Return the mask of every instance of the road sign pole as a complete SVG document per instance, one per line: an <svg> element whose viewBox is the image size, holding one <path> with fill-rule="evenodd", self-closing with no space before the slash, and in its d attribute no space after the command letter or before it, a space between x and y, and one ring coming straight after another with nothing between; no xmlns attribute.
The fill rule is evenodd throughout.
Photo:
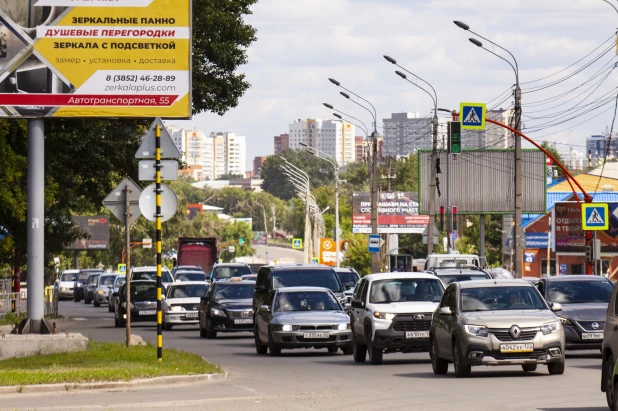
<svg viewBox="0 0 618 411"><path fill-rule="evenodd" d="M157 274L157 360L162 362L162 276L161 255L162 251L161 238L162 225L161 218L161 135L161 129L159 123L155 127L155 134L156 140L155 153L156 185L156 208L155 212L156 224L156 252Z"/></svg>
<svg viewBox="0 0 618 411"><path fill-rule="evenodd" d="M130 279L131 267L130 257L131 253L130 242L130 221L131 217L130 206L131 189L128 183L124 188L125 198L125 207L126 211L125 216L125 236L126 258L126 305L125 309L126 315L126 346L130 348L131 342L131 300L130 289L131 277Z"/></svg>

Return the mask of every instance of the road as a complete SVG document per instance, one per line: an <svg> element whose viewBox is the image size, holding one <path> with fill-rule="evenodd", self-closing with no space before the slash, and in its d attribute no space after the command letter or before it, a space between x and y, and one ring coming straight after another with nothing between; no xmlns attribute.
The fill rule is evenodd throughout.
<svg viewBox="0 0 618 411"><path fill-rule="evenodd" d="M260 258L266 261L266 257L268 257L268 261L271 261L283 259L295 262L296 263L303 263L303 251L279 247L259 245L254 245L253 247L256 251L254 257Z"/></svg>
<svg viewBox="0 0 618 411"><path fill-rule="evenodd" d="M329 354L324 350L304 350L284 351L282 357L256 356L251 334L222 336L214 340L200 339L197 328L182 327L164 334L164 346L197 353L220 365L231 374L228 379L210 382L112 391L86 391L39 394L13 394L0 397L0 410L151 410L155 409L178 410L339 410L344 409L367 410L489 410L606 411L604 395L599 391L600 355L595 352L576 352L567 355L567 370L563 376L549 376L545 367L540 365L537 372L524 374L519 367L476 367L470 379L456 379L451 371L447 376L434 376L427 354L387 354L382 366L354 363L351 356ZM63 300L60 304L60 313L69 318L58 325L60 330L81 332L93 339L103 341L123 341L124 329L114 328L112 316L105 306L98 308ZM151 343L155 343L156 327L137 323L132 331ZM153 361L157 354L153 348Z"/></svg>

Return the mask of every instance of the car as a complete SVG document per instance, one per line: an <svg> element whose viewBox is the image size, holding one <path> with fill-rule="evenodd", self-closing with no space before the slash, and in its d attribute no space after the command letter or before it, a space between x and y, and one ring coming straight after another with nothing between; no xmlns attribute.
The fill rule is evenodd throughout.
<svg viewBox="0 0 618 411"><path fill-rule="evenodd" d="M562 311L557 315L562 322L565 332L566 350L582 350L589 349L600 350L604 335L605 320L608 304L615 286L606 277L582 275L564 275L562 276L546 277L539 279L536 285L540 292L548 303L561 303Z"/></svg>
<svg viewBox="0 0 618 411"><path fill-rule="evenodd" d="M489 365L520 365L525 372L536 371L538 364L546 364L550 375L564 374L565 364L565 337L562 323L554 313L563 309L558 302L548 305L536 288L524 279L510 280L493 279L455 282L448 286L433 317L430 333L430 338L432 367L435 374L447 374L449 361L453 363L456 377L461 378L470 376L472 366Z"/></svg>
<svg viewBox="0 0 618 411"><path fill-rule="evenodd" d="M317 264L291 264L285 265L274 265L262 266L258 271L255 290L253 297L253 308L255 313L261 305L271 306L275 290L282 287L292 287L297 286L310 287L321 287L330 289L335 295L340 303L345 304L346 300L344 293L345 289L341 283L338 276L331 267Z"/></svg>
<svg viewBox="0 0 618 411"><path fill-rule="evenodd" d="M198 265L183 265L181 266L174 266L172 270L171 271L172 277L176 278L175 277L177 271L193 271L204 272L204 270Z"/></svg>
<svg viewBox="0 0 618 411"><path fill-rule="evenodd" d="M102 304L108 304L107 296L108 296L109 289L113 284L117 274L103 274L98 277L97 285L93 293L93 303L94 307L98 307Z"/></svg>
<svg viewBox="0 0 618 411"><path fill-rule="evenodd" d="M432 268L439 267L448 266L453 265L457 267L462 266L481 266L481 260L478 255L470 254L461 254L455 253L453 254L430 254L427 258L424 265L424 270L428 270Z"/></svg>
<svg viewBox="0 0 618 411"><path fill-rule="evenodd" d="M348 304L351 303L352 298L354 289L356 285L360 279L360 276L356 270L350 267L345 268L334 268L334 269L338 276L345 289L344 293L346 297L346 301Z"/></svg>
<svg viewBox="0 0 618 411"><path fill-rule="evenodd" d="M318 349L327 348L330 353L335 353L340 349L347 355L352 354L352 338L350 318L346 313L337 298L330 289L319 287L285 287L275 290L272 307L264 305L259 308L256 317L254 336L256 352L260 354L265 354L267 350L274 356L280 355L282 349L307 348L314 348Z"/></svg>
<svg viewBox="0 0 618 411"><path fill-rule="evenodd" d="M459 267L435 267L426 271L433 274L434 274L447 286L453 282L457 282L475 280L492 279L491 275L487 272L475 266L461 266Z"/></svg>
<svg viewBox="0 0 618 411"><path fill-rule="evenodd" d="M253 281L234 281L221 281L213 283L207 295L201 298L199 309L199 319L200 337L214 340L219 332L253 332L254 313L252 306L252 300L255 284Z"/></svg>
<svg viewBox="0 0 618 411"><path fill-rule="evenodd" d="M157 266L140 266L138 267L132 267L130 281L138 280L157 280ZM170 272L166 267L162 267L161 274L161 280L163 287L173 283L174 280Z"/></svg>
<svg viewBox="0 0 618 411"><path fill-rule="evenodd" d="M74 284L74 289L73 302L79 302L85 298L86 283L91 274L96 273L102 274L104 271L100 269L80 269L78 276Z"/></svg>
<svg viewBox="0 0 618 411"><path fill-rule="evenodd" d="M84 284L85 288L84 289L84 304L89 304L93 301L94 297L94 290L96 289L99 277L104 273L92 273L88 278Z"/></svg>
<svg viewBox="0 0 618 411"><path fill-rule="evenodd" d="M610 409L615 409L618 405L618 401L616 400L613 373L615 367L615 363L618 358L618 287L614 287L611 295L606 313L604 328L604 338L601 345L602 358L601 391L605 392L607 403Z"/></svg>
<svg viewBox="0 0 618 411"><path fill-rule="evenodd" d="M425 352L429 350L429 332L432 316L444 292L444 285L436 276L426 273L406 273L394 272L388 273L371 274L362 278L356 290L351 303L350 314L353 327L353 356L355 362L365 362L368 353L371 364L377 365L382 363L384 353L401 352Z"/></svg>
<svg viewBox="0 0 618 411"><path fill-rule="evenodd" d="M126 274L118 274L108 292L108 312L114 312L118 297L113 297L114 293L118 293L119 289L126 281Z"/></svg>
<svg viewBox="0 0 618 411"><path fill-rule="evenodd" d="M209 276L211 281L215 282L223 280L228 280L235 277L240 277L243 275L249 275L253 273L250 268L247 264L237 263L224 263L220 264L215 264L212 269Z"/></svg>
<svg viewBox="0 0 618 411"><path fill-rule="evenodd" d="M157 282L152 280L132 280L130 284L130 306L131 322L147 321L156 322L157 318ZM126 324L127 312L126 295L126 288L127 284L125 283L120 288L118 292L113 294L114 297L117 297L115 309L115 327L124 327Z"/></svg>
<svg viewBox="0 0 618 411"><path fill-rule="evenodd" d="M176 282L184 282L189 281L196 282L194 281L206 282L210 282L206 274L202 271L193 270L191 271L176 271L174 278Z"/></svg>
<svg viewBox="0 0 618 411"><path fill-rule="evenodd" d="M174 283L167 287L166 294L162 304L163 308L163 329L170 331L174 325L198 325L198 314L200 301L201 297L205 296L209 289L209 284L203 281L184 281L179 283Z"/></svg>
<svg viewBox="0 0 618 411"><path fill-rule="evenodd" d="M513 274L509 271L503 268L497 267L499 268L491 268L484 270L488 273L489 273L492 278L497 279L514 279Z"/></svg>
<svg viewBox="0 0 618 411"><path fill-rule="evenodd" d="M78 269L68 269L62 271L58 280L57 279L54 286L59 299L73 299L74 295L74 291L75 281L78 279L79 271Z"/></svg>

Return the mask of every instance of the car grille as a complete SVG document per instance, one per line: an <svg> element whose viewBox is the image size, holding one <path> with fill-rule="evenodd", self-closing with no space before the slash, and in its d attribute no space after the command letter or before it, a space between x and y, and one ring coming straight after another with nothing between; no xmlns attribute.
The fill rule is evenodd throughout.
<svg viewBox="0 0 618 411"><path fill-rule="evenodd" d="M494 352L490 352L486 354L498 360L517 360L534 359L536 360L544 358L548 355L548 350L536 350L530 353L508 353Z"/></svg>
<svg viewBox="0 0 618 411"><path fill-rule="evenodd" d="M301 325L300 327L299 325L299 330L309 331L318 330L332 330L336 329L336 326L330 325L316 325L318 326L312 325Z"/></svg>
<svg viewBox="0 0 618 411"><path fill-rule="evenodd" d="M588 331L596 332L600 332L604 330L605 322L606 321L578 321L577 323L584 329ZM597 329L592 326L593 322L597 324Z"/></svg>
<svg viewBox="0 0 618 411"><path fill-rule="evenodd" d="M253 310L249 309L247 310L227 310L228 315L232 318L252 318L253 316Z"/></svg>
<svg viewBox="0 0 618 411"><path fill-rule="evenodd" d="M297 342L315 343L330 342L336 341L337 337L336 335L332 335L328 337L330 338L312 338L296 337Z"/></svg>
<svg viewBox="0 0 618 411"><path fill-rule="evenodd" d="M393 322L393 331L429 331L431 324L432 313L424 313L425 319L421 320L417 320L413 318L413 315L397 315Z"/></svg>
<svg viewBox="0 0 618 411"><path fill-rule="evenodd" d="M521 341L532 340L537 334L538 330L532 330L522 331L519 339L515 340L510 334L508 330L489 330L489 332L493 334L498 340L503 341Z"/></svg>
<svg viewBox="0 0 618 411"><path fill-rule="evenodd" d="M182 307L187 311L197 311L199 308L199 304L178 304Z"/></svg>

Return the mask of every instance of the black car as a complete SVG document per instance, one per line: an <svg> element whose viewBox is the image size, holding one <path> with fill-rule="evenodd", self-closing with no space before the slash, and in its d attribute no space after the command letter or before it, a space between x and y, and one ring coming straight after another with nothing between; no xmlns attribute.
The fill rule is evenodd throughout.
<svg viewBox="0 0 618 411"><path fill-rule="evenodd" d="M578 350L587 349L600 349L604 336L604 328L607 308L615 285L605 277L584 275L563 275L539 279L535 284L548 303L558 303L562 304L562 311L555 313L564 325L566 349Z"/></svg>
<svg viewBox="0 0 618 411"><path fill-rule="evenodd" d="M87 281L89 277L93 274L101 274L105 271L101 269L81 269L76 280L74 284L74 294L73 299L75 302L79 302L83 299L85 299L86 293Z"/></svg>
<svg viewBox="0 0 618 411"><path fill-rule="evenodd" d="M104 273L101 272L99 273L94 273L90 275L84 284L85 288L84 289L84 304L90 304L94 299L94 292L97 286L100 275Z"/></svg>
<svg viewBox="0 0 618 411"><path fill-rule="evenodd" d="M199 309L199 319L200 337L205 338L212 339L216 338L218 332L253 332L253 317L252 301L255 283L252 281L221 281L213 284L206 296L201 297Z"/></svg>
<svg viewBox="0 0 618 411"><path fill-rule="evenodd" d="M157 314L157 282L150 280L135 280L130 282L130 304L131 322L146 321L156 322ZM121 286L118 292L113 294L113 297L117 297L115 311L115 327L121 327L125 326L126 320L126 283Z"/></svg>
<svg viewBox="0 0 618 411"><path fill-rule="evenodd" d="M334 268L340 281L343 285L345 289L346 302L351 303L352 298L354 289L360 279L360 276L356 270L352 268L348 267L346 268Z"/></svg>

